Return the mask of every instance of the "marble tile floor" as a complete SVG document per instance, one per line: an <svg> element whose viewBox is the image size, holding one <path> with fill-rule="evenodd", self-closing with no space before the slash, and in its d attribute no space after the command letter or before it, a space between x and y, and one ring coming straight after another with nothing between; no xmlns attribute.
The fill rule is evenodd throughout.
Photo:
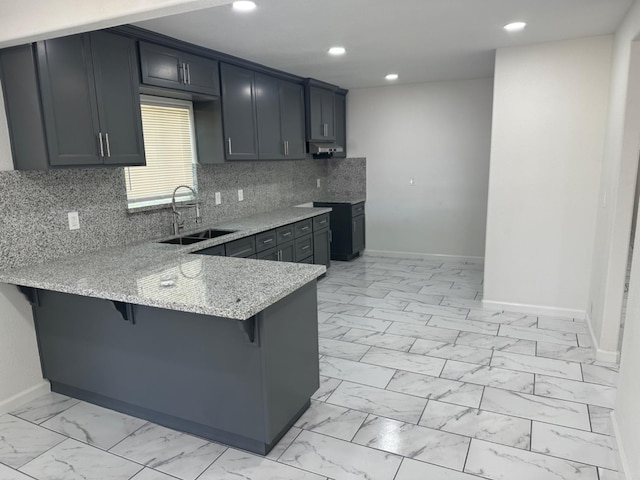
<svg viewBox="0 0 640 480"><path fill-rule="evenodd" d="M597 362L589 345L586 327L581 320L486 310L481 306L483 265L479 262L365 256L350 262L334 262L326 278L318 283L319 314L320 388L314 395L311 406L267 457L250 454L53 393L49 394L0 417L0 480L232 480L512 480L608 480L618 478L610 415L616 399L617 366Z"/></svg>

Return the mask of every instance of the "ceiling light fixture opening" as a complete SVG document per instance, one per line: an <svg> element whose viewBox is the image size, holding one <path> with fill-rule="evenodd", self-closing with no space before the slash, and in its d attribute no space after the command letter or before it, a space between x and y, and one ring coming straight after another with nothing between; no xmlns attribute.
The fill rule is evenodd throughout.
<svg viewBox="0 0 640 480"><path fill-rule="evenodd" d="M252 1L246 0L239 0L234 2L233 2L232 6L234 10L242 12L246 12L254 10L256 8L256 4Z"/></svg>
<svg viewBox="0 0 640 480"><path fill-rule="evenodd" d="M346 49L344 47L338 46L334 46L336 47L331 47L328 51L329 54L332 55L336 56L343 55L346 53Z"/></svg>
<svg viewBox="0 0 640 480"><path fill-rule="evenodd" d="M385 79L391 81L397 80L399 78L398 74L392 73L385 76Z"/></svg>
<svg viewBox="0 0 640 480"><path fill-rule="evenodd" d="M514 22L508 24L503 27L506 30L510 32L520 31L524 29L525 28L527 24L524 22Z"/></svg>

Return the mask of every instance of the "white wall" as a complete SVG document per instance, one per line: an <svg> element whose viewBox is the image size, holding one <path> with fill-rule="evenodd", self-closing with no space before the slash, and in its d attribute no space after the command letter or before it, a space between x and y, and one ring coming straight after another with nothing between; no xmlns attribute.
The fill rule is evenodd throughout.
<svg viewBox="0 0 640 480"><path fill-rule="evenodd" d="M584 315L588 297L599 182L608 103L612 37L596 37L521 47L498 49L496 57L485 269L484 299L487 305L543 309L556 313Z"/></svg>
<svg viewBox="0 0 640 480"><path fill-rule="evenodd" d="M427 83L349 90L347 111L348 149L349 157L367 157L367 250L467 256L482 256L484 252L492 99L492 79L471 80ZM409 186L410 177L415 180L415 186Z"/></svg>

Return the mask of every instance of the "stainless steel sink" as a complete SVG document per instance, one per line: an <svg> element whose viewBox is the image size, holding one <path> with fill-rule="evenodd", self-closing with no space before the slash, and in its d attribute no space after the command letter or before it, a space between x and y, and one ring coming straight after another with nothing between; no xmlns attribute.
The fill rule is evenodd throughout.
<svg viewBox="0 0 640 480"><path fill-rule="evenodd" d="M203 231L197 232L183 236L159 242L159 243L163 243L179 245L189 245L211 239L234 233L236 231L230 230L207 229Z"/></svg>

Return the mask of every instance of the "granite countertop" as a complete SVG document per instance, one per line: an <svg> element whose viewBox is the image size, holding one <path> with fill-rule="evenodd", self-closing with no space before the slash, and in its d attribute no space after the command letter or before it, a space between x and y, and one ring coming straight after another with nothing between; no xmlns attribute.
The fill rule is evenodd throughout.
<svg viewBox="0 0 640 480"><path fill-rule="evenodd" d="M211 228L239 230L233 234L187 246L147 242L136 245L114 248L61 259L27 267L0 272L0 282L36 288L180 311L244 320L248 319L326 272L325 266L260 260L188 254L194 251L329 212L327 208L305 208L294 207L214 225L204 225L199 229Z"/></svg>
<svg viewBox="0 0 640 480"><path fill-rule="evenodd" d="M336 193L330 192L319 200L316 202L323 203L336 203L351 204L353 205L367 201L366 200L366 196L363 194Z"/></svg>

